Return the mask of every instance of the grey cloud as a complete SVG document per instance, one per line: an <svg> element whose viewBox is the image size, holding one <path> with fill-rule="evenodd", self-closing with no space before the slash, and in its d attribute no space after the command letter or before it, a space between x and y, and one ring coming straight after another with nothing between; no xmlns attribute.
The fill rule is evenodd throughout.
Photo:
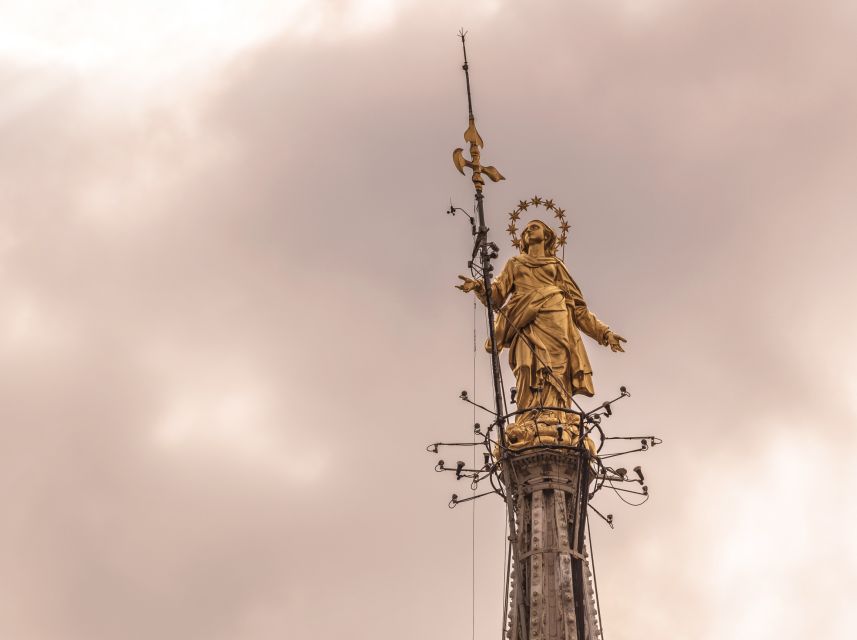
<svg viewBox="0 0 857 640"><path fill-rule="evenodd" d="M335 637L429 637L466 633L470 625L470 512L445 509L448 494L461 488L432 472L426 442L467 437L472 415L455 397L472 383L472 305L450 286L464 267L470 240L465 224L444 214L450 200L468 207L470 190L449 161L466 125L456 32L460 19L450 7L403 10L394 26L370 36L334 41L280 39L237 57L199 95L177 95L172 107L105 114L92 110L84 81L50 77L30 107L3 121L1 230L13 239L0 258L3 327L24 323L5 337L1 386L3 496L8 511L0 536L2 635L21 639ZM507 258L502 215L517 200L541 192L569 208L574 229L567 260L594 310L631 340L623 358L591 349L600 394L626 383L634 394L614 419L616 431L660 432L667 442L644 459L655 499L638 511L605 501L621 523L615 532L594 529L606 630L615 637L743 637L721 620L723 603L742 609L749 626L754 602L736 602L717 575L739 577L765 591L775 578L717 571L736 549L729 522L747 527L754 504L767 514L759 536L772 540L798 516L774 497L748 490L756 480L772 492L797 491L795 482L766 479L805 437L813 443L812 474L854 461L854 405L847 397L855 302L850 284L854 150L853 27L839 4L666 3L652 18L632 17L612 3L503 5L470 29L476 110L486 158L509 178L488 190L488 211ZM478 508L478 638L499 632L503 505L481 502ZM792 622L775 637L800 637L806 625L841 639L845 615L795 588L776 590L772 611L789 608ZM842 556L841 589L853 589L854 566L843 542L855 526L852 513L832 538L822 512L806 524ZM825 553L791 548L794 564L775 579L798 583ZM165 445L157 429L177 410L187 432ZM835 486L819 505L832 508L849 497ZM488 389L485 362L480 360L477 391ZM230 415L230 397L252 405ZM746 549L764 549L747 528Z"/></svg>

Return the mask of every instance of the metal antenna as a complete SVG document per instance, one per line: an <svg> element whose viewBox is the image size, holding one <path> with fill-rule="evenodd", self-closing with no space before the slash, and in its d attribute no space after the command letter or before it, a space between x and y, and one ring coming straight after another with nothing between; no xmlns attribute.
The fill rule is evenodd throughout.
<svg viewBox="0 0 857 640"><path fill-rule="evenodd" d="M467 59L465 38L468 33L462 28L458 34L461 39L464 57L463 69L465 73L467 92L468 104L469 120L474 122L474 116L472 106L472 102L469 73L469 67Z"/></svg>
<svg viewBox="0 0 857 640"><path fill-rule="evenodd" d="M486 302L494 388L495 409L501 445L504 443L503 436L505 424L505 404L503 394L500 363L494 330L494 310L491 296L492 252L488 242L488 229L485 223L483 188L484 184L483 173L496 182L505 178L493 167L483 167L480 162L480 149L484 144L476 128L473 114L468 62L466 52L465 32L462 28L458 34L461 39L464 56L463 68L466 80L468 103L468 127L464 135L465 141L470 143L471 160L464 160L463 149L458 147L453 153L453 160L457 169L464 175L464 167L471 168L477 206L477 232L473 255L479 254L484 286L488 294Z"/></svg>

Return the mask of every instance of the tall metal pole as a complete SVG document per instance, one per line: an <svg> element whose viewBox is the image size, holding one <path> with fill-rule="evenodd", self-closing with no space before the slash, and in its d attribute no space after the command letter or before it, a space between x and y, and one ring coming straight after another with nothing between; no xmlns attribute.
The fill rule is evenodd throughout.
<svg viewBox="0 0 857 640"><path fill-rule="evenodd" d="M483 173L495 182L505 179L494 166L482 166L480 148L484 146L484 142L476 129L473 109L465 38L467 33L462 29L459 34L462 44L464 59L463 69L465 73L468 103L468 127L464 135L464 141L469 143L470 161L463 158L463 148L457 148L453 153L453 161L457 169L464 175L464 167L469 167L472 171L472 181L474 185L477 211L477 235L474 248L473 257L478 251L483 280L488 320L488 330L492 370L500 468L506 485L505 495L509 528L509 541L513 566L517 563L516 545L517 539L514 501L511 490L512 485L511 478L512 468L506 451L505 432L506 411L502 383L500 360L496 342L495 329L494 303L492 297L492 249L488 241L488 228L485 222L483 189L484 185ZM504 638L508 603L510 594L506 592L504 602Z"/></svg>
<svg viewBox="0 0 857 640"><path fill-rule="evenodd" d="M468 104L468 128L464 135L465 141L470 143L471 161L463 160L463 149L456 149L453 155L455 164L463 174L463 166L471 168L477 206L477 243L484 286L486 294L486 305L488 316L488 328L491 357L495 407L501 453L504 447L505 411L499 355L496 343L494 327L494 307L491 294L492 278L491 252L489 247L487 234L489 230L485 223L483 186L484 182L483 173L494 181L505 179L494 167L484 167L480 164L481 148L484 144L476 129L474 117L465 39L467 33L462 30L458 35L461 39L464 57L463 69L465 73Z"/></svg>

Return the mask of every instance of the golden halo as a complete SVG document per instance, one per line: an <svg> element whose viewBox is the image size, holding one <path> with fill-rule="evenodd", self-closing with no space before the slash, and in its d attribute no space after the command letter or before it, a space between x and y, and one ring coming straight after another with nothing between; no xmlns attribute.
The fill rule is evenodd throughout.
<svg viewBox="0 0 857 640"><path fill-rule="evenodd" d="M512 245L519 250L521 249L521 241L517 234L518 230L515 223L517 222L523 212L527 210L530 206L539 207L543 207L547 210L554 212L554 217L560 222L559 226L561 230L557 237L557 249L566 245L569 230L570 226L567 222L565 215L565 210L557 206L552 199L544 199L538 196L534 196L531 200L521 200L516 208L508 214L510 219L510 223L506 230L512 239Z"/></svg>

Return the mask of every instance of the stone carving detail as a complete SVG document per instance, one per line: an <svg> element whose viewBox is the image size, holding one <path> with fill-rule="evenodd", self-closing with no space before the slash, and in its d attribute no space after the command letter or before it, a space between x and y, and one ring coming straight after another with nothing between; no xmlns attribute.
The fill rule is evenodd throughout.
<svg viewBox="0 0 857 640"><path fill-rule="evenodd" d="M586 507L585 495L579 495L578 487L585 491L588 484L589 462L585 452L556 451L537 449L515 455L510 461L511 477L505 483L514 496L516 529L513 538L513 564L507 636L509 640L601 640L594 598L590 583L591 576L584 551L582 530L585 524L581 514Z"/></svg>

